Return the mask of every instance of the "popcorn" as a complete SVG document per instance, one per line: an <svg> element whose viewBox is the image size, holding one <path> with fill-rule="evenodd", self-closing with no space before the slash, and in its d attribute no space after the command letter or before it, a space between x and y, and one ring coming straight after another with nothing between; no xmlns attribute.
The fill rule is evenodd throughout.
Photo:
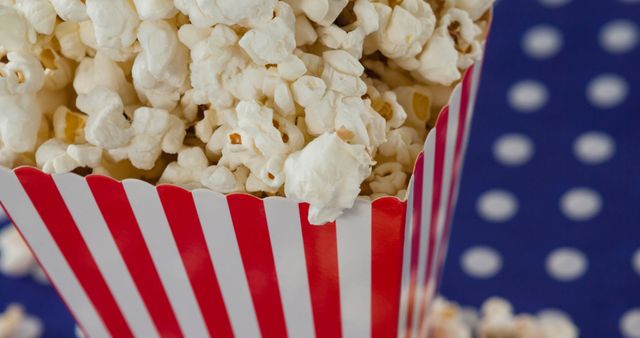
<svg viewBox="0 0 640 338"><path fill-rule="evenodd" d="M17 277L27 276L37 264L28 247L18 232L16 228L12 226L9 226L0 230L0 272L8 276ZM3 322L0 318L0 323ZM0 324L0 329L3 325Z"/></svg>
<svg viewBox="0 0 640 338"><path fill-rule="evenodd" d="M127 0L86 0L86 9L92 25L98 49L110 50L113 53L121 53L121 50L126 49L132 46L136 39L136 31L140 22L138 16L132 3ZM127 57L115 57L116 61L125 61Z"/></svg>
<svg viewBox="0 0 640 338"><path fill-rule="evenodd" d="M402 164L394 162L390 162L388 163L384 163L376 167L373 171L373 178L369 185L373 193L381 193L387 195L395 195L406 186L407 180L407 174L403 172L403 168Z"/></svg>
<svg viewBox="0 0 640 338"><path fill-rule="evenodd" d="M138 32L138 38L142 50L135 59L132 70L133 84L142 102L161 109L172 110L180 99L180 91L185 86L188 70L188 50L178 41L177 30L165 21L145 21L141 23Z"/></svg>
<svg viewBox="0 0 640 338"><path fill-rule="evenodd" d="M26 95L8 96L0 96L0 128L0 143L13 152L18 153L33 151L36 145L41 119L41 112L38 106L36 98L32 95L24 94Z"/></svg>
<svg viewBox="0 0 640 338"><path fill-rule="evenodd" d="M470 328L464 323L460 309L457 305L448 302L439 296L434 302L431 312L432 316L429 320L430 321L429 336L435 338L471 338L472 336Z"/></svg>
<svg viewBox="0 0 640 338"><path fill-rule="evenodd" d="M114 149L109 151L109 155L117 162L126 158L130 160L133 166L140 169L148 170L152 169L163 151L167 153L178 153L186 134L184 124L180 119L169 114L166 110L142 107L135 110L131 130L133 135L131 143L124 147Z"/></svg>
<svg viewBox="0 0 640 338"><path fill-rule="evenodd" d="M28 51L36 41L36 32L26 19L17 11L11 7L0 5L0 54L4 54L7 51Z"/></svg>
<svg viewBox="0 0 640 338"><path fill-rule="evenodd" d="M259 24L270 20L275 6L278 1L274 0L213 0L209 1L193 0L174 0L175 6L183 13L188 16L192 23L199 27L209 27L218 24L232 25L237 24L254 27Z"/></svg>
<svg viewBox="0 0 640 338"><path fill-rule="evenodd" d="M177 13L177 9L175 8L172 0L133 0L138 14L141 20L151 20L168 19L173 17Z"/></svg>
<svg viewBox="0 0 640 338"><path fill-rule="evenodd" d="M422 53L419 57L420 65L417 70L420 75L430 81L445 85L449 85L461 78L461 73L459 68L464 69L470 66L475 60L479 59L482 52L482 46L480 41L478 41L478 37L482 32L480 28L473 22L468 13L460 9L452 8L447 11L440 21L433 37L429 40Z"/></svg>
<svg viewBox="0 0 640 338"><path fill-rule="evenodd" d="M54 8L58 16L67 22L78 22L83 21L88 19L87 10L85 5L85 1L81 0L49 0Z"/></svg>
<svg viewBox="0 0 640 338"><path fill-rule="evenodd" d="M436 22L436 18L431 8L427 2L420 0L404 0L397 5L390 7L383 4L376 3L374 5L379 17L379 24L380 29L376 31L375 36L378 48L382 54L389 58L396 59L409 59L414 57L422 51L422 47L433 34Z"/></svg>
<svg viewBox="0 0 640 338"><path fill-rule="evenodd" d="M50 139L40 146L36 153L36 162L43 172L48 173L65 173L70 172L78 168L87 167L94 168L100 165L102 157L102 149L86 145L69 145L57 139Z"/></svg>
<svg viewBox="0 0 640 338"><path fill-rule="evenodd" d="M80 110L89 116L86 123L85 132L85 137L88 142L104 149L114 149L128 144L133 135L131 129L130 124L123 114L124 107L122 101L116 92L104 87L97 87L87 94L83 94L78 96L76 104Z"/></svg>
<svg viewBox="0 0 640 338"><path fill-rule="evenodd" d="M0 166L37 165L46 173L91 172L120 179L133 178L179 185L189 189L206 188L222 193L249 192L258 196L283 195L311 203L309 220L315 224L334 220L362 194L369 200L384 196L405 198L409 176L424 141L462 72L479 57L486 13L493 0L382 1L344 0L0 0ZM525 318L518 327L525 330L543 330Z"/></svg>
<svg viewBox="0 0 640 338"><path fill-rule="evenodd" d="M5 64L0 63L0 95L33 94L42 88L44 81L44 71L38 59L25 52L11 52L6 55L9 62Z"/></svg>
<svg viewBox="0 0 640 338"><path fill-rule="evenodd" d="M275 16L271 21L250 30L239 40L239 44L242 48L251 58L257 65L276 64L284 61L291 53L296 46L295 35L295 17L290 6L284 2L278 1L275 7Z"/></svg>
<svg viewBox="0 0 640 338"><path fill-rule="evenodd" d="M34 29L39 33L48 35L52 34L56 20L56 11L49 0L16 0L15 8L22 13Z"/></svg>
<svg viewBox="0 0 640 338"><path fill-rule="evenodd" d="M372 161L364 146L348 144L335 134L326 133L313 140L304 148L288 157L285 163L285 173L286 177L285 192L287 196L310 203L309 220L312 224L322 224L336 219L344 210L353 206L354 202L360 191L360 185L370 174ZM325 160L330 156L332 161Z"/></svg>
<svg viewBox="0 0 640 338"><path fill-rule="evenodd" d="M73 82L73 86L76 92L79 96L88 94L98 87L103 87L116 92L125 105L130 105L136 103L137 99L133 85L127 81L123 70L116 63L101 52L98 52L94 58L86 58L77 66L75 78Z"/></svg>
<svg viewBox="0 0 640 338"><path fill-rule="evenodd" d="M0 337L9 337L32 338L40 337L43 331L41 322L36 318L26 315L21 305L15 304L10 304L7 308L4 313L0 314Z"/></svg>

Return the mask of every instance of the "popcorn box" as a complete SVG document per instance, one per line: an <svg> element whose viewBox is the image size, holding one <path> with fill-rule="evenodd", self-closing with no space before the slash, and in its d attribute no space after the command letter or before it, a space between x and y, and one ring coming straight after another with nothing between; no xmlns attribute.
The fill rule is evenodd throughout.
<svg viewBox="0 0 640 338"><path fill-rule="evenodd" d="M417 159L406 200L386 196L371 202L361 200L336 221L319 227L307 223L308 205L280 197L261 199L245 194L224 195L204 190L189 191L170 185L153 186L140 180L116 181L107 177L92 175L84 178L74 174L47 175L36 169L24 167L13 170L0 168L0 201L82 329L90 337L232 337L409 337L426 336L428 313L440 279L480 75L480 65L467 70L428 136L423 151Z"/></svg>

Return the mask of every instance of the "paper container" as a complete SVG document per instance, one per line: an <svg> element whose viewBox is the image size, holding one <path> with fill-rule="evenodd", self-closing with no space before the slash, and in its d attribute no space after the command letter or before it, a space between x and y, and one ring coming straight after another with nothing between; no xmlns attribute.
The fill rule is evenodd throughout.
<svg viewBox="0 0 640 338"><path fill-rule="evenodd" d="M189 192L174 186L153 186L139 180L116 181L102 176L81 177L74 174L48 175L32 168L0 169L0 201L82 329L90 337L231 337L426 337L426 319L442 270L480 72L480 65L468 69L428 137L423 152L417 159L407 199L403 201L390 197L368 202L360 201L335 222L322 226L307 224L307 205L280 197L261 199L242 194L224 195L204 190Z"/></svg>

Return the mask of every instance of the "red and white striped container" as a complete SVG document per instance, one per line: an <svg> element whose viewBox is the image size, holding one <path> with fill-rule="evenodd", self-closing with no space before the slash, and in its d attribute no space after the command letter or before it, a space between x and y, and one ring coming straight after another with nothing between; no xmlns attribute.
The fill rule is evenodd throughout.
<svg viewBox="0 0 640 338"><path fill-rule="evenodd" d="M204 190L189 192L174 186L153 186L139 180L116 181L102 176L81 177L74 174L48 175L32 168L0 169L0 201L82 329L90 337L332 337L425 337L429 305L434 297L442 270L480 72L480 66L468 70L428 136L423 153L417 159L407 199L381 198L371 202L360 201L335 222L318 227L307 223L308 205L277 197L262 199L243 194L224 195Z"/></svg>

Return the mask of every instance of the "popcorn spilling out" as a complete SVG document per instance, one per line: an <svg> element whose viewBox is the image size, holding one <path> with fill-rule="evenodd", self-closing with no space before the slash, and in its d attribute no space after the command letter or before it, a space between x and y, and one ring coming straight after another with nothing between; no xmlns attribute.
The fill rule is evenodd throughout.
<svg viewBox="0 0 640 338"><path fill-rule="evenodd" d="M0 2L0 166L12 168L23 165L37 166L47 173L104 174L118 179L137 178L153 183L175 184L189 189L206 188L222 193L249 193L259 197L284 196L310 203L309 221L320 225L338 217L360 197L371 199L389 195L404 198L413 166L428 133L464 71L480 58L493 0L285 0L13 0Z"/></svg>
<svg viewBox="0 0 640 338"><path fill-rule="evenodd" d="M434 303L429 328L429 337L438 338L469 338L473 337L484 338L576 338L580 335L578 330L568 317L554 312L542 312L536 316L525 314L514 315L511 304L502 298L491 298L485 301L479 314L472 308L463 308L442 298L438 298Z"/></svg>

